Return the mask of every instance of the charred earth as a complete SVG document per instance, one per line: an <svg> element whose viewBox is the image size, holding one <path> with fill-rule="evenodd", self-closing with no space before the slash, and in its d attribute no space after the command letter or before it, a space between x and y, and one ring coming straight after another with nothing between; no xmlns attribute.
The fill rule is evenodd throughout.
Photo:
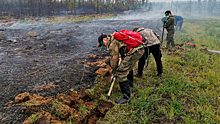
<svg viewBox="0 0 220 124"><path fill-rule="evenodd" d="M95 59L109 55L108 51L103 48L97 48L97 38L102 33L110 34L116 30L127 29L131 30L136 26L154 29L158 34L162 34L158 26L158 19L156 18L148 20L135 18L131 19L113 19L97 20L82 22L68 23L50 24L30 25L20 24L18 23L11 26L0 31L0 98L0 123L11 123L18 124L23 122L28 117L22 111L22 106L7 106L4 104L10 101L14 101L17 95L26 92L33 94L38 94L44 97L55 96L59 93L64 93L70 89L78 91L83 87L87 89L92 87L95 79L95 72L99 67L97 66L85 67L85 63L96 61ZM40 87L47 85L47 84L51 84L55 86L55 88L48 90L39 90ZM92 54L96 55L96 58L90 59L89 58Z"/></svg>

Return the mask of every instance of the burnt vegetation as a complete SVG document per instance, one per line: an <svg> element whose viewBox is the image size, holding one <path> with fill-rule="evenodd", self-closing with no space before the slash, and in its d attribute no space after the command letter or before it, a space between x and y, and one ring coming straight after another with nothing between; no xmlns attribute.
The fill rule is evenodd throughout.
<svg viewBox="0 0 220 124"><path fill-rule="evenodd" d="M107 1L101 0L0 0L0 13L3 15L11 15L17 18L28 16L48 16L59 15L72 14L76 15L83 14L94 14L113 13L117 13L122 12L126 10L134 10L139 8L142 6L147 6L147 0L140 1L128 0L117 0L114 2L110 0L105 0Z"/></svg>
<svg viewBox="0 0 220 124"><path fill-rule="evenodd" d="M128 105L115 105L110 101L107 102L101 98L106 96L110 86L110 70L104 63L104 59L110 55L104 48L97 48L97 38L102 32L107 34L111 33L115 30L128 29L132 30L134 26L144 27L153 29L159 34L161 34L161 27L160 20L145 20L132 18L131 20L99 20L82 22L52 24L30 25L17 25L13 22L0 31L0 95L0 123L79 123L107 123L105 122L114 123L219 123L219 98L220 87L219 63L219 55L215 55L208 53L208 49L219 50L219 21L211 20L186 20L182 32L177 32L176 39L177 47L170 49L162 49L165 72L163 78L155 78L156 69L152 57L149 58L151 64L147 68L142 79L136 78L134 88L132 88L132 102ZM118 13L127 10L134 10L145 6L147 10L154 9L160 10L164 7L171 6L167 3L148 3L148 0L137 2L133 0L117 0L114 2L109 1L93 0L86 1L80 0L0 0L0 10L2 25L7 15L16 18L42 16L40 17L68 14L72 15L89 14ZM182 10L187 14L202 14L219 15L219 1L213 0L205 0L191 1L184 2L172 1L171 8L173 13L177 13ZM112 102L120 97L120 87L116 84L112 92L111 98ZM142 11L135 11L135 15L140 14L150 16L150 12ZM188 42L195 43L198 47L192 47L184 44Z"/></svg>

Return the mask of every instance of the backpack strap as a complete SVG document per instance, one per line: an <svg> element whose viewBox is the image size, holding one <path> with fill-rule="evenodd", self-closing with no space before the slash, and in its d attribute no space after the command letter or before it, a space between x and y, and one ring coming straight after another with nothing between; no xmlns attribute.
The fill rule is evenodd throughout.
<svg viewBox="0 0 220 124"><path fill-rule="evenodd" d="M112 40L112 37L114 36L110 35L110 41L107 47L107 49L108 51Z"/></svg>
<svg viewBox="0 0 220 124"><path fill-rule="evenodd" d="M147 65L145 67L147 68L149 64L149 47L147 46L148 53L148 57L146 59L146 55L145 57L145 61L147 59ZM146 51L145 52L146 54Z"/></svg>
<svg viewBox="0 0 220 124"><path fill-rule="evenodd" d="M141 28L143 29L136 31L139 32L140 32L144 30L144 28Z"/></svg>

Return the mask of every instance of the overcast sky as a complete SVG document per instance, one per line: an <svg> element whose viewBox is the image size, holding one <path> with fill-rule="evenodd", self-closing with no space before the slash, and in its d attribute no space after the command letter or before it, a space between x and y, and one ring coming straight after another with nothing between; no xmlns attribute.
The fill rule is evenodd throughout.
<svg viewBox="0 0 220 124"><path fill-rule="evenodd" d="M151 2L171 2L171 0L148 0ZM172 0L175 1L190 1L188 0ZM191 0L194 1L196 0ZM198 1L199 0L197 0L197 1Z"/></svg>

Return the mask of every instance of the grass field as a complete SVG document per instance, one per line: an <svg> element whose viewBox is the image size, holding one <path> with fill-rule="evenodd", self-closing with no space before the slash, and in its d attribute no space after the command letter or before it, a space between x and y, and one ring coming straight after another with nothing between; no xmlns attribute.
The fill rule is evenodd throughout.
<svg viewBox="0 0 220 124"><path fill-rule="evenodd" d="M202 49L220 50L220 20L185 20L181 32L177 32L175 35L175 44L182 44L188 42L194 43L198 46L196 48L184 45L180 48L172 48L172 51L162 51L163 56L162 58L164 73L161 78L157 78L156 65L152 55L150 55L150 63L147 69L145 67L143 78L135 78L134 88L131 88L132 94L131 96L132 100L131 104L117 105L107 113L104 119L99 121L98 123L141 123L145 124L148 123L220 123L220 106L219 108L220 96L220 55L209 53ZM110 86L110 82L107 83L103 78L100 77L96 79L97 87L101 85L105 84L105 88L95 89L103 92L103 97L104 99ZM112 92L111 100L116 100L122 97L118 83L116 83Z"/></svg>
<svg viewBox="0 0 220 124"><path fill-rule="evenodd" d="M112 14L101 14L103 15L97 14L93 14L95 15L75 15L77 16L73 15L59 16L53 16L46 18L36 18L32 17L28 18L24 18L23 20L20 20L21 25L22 24L35 25L44 23L47 24L65 23L79 22L84 21L99 19L107 18L115 16Z"/></svg>

